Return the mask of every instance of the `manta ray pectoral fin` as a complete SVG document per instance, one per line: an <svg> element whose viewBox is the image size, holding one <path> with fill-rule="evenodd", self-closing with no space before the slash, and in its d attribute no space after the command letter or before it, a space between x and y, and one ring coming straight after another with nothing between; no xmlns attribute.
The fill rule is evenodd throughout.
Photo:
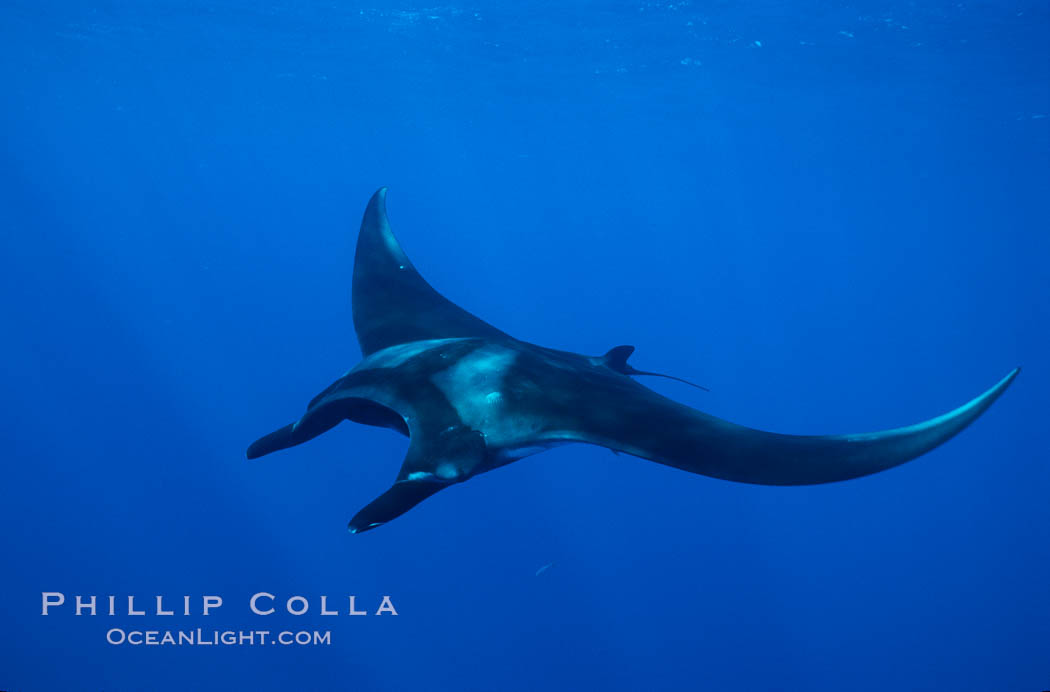
<svg viewBox="0 0 1050 692"><path fill-rule="evenodd" d="M386 209L386 188L381 188L371 198L364 214L357 241L352 281L352 317L362 352L366 356L385 348L414 341L461 337L510 338L505 334L442 296L419 274L399 244L390 227Z"/></svg>
<svg viewBox="0 0 1050 692"><path fill-rule="evenodd" d="M955 436L975 420L1004 392L1020 371L1016 368L984 393L952 411L919 424L873 433L835 435L799 436L767 432L734 424L672 401L640 386L617 393L612 389L586 391L588 399L605 401L605 406L588 408L578 419L577 440L597 444L691 472L732 481L766 485L805 485L827 483L855 478L886 470L922 455Z"/></svg>

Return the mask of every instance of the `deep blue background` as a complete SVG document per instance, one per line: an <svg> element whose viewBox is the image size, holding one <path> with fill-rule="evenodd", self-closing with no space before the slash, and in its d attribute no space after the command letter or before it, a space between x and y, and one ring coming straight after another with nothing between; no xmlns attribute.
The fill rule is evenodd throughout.
<svg viewBox="0 0 1050 692"><path fill-rule="evenodd" d="M334 2L7 2L0 11L0 245L2 412L0 689L22 690L267 689L440 690L1034 690L1050 687L1050 470L1048 462L1050 261L1050 19L1045 1L886 3L508 3L361 6ZM392 432L346 424L307 445L252 463L243 458L247 443L298 416L308 400L360 358L349 315L350 268L360 212L377 186L390 185L391 223L419 270L446 295L509 333L549 346L597 354L618 343L637 344L636 365L699 380L711 394L659 381L646 384L723 418L787 433L855 432L912 423L955 407L1023 364L1018 382L972 429L919 461L874 477L807 489L733 485L585 446L562 447L441 493L379 531L351 537L345 522L393 481L406 443ZM332 629L332 647L131 648L107 646L103 633L110 627ZM227 604L211 618L40 617L40 591L74 594L222 594ZM393 596L398 618L247 617L246 597L257 590L304 596Z"/></svg>

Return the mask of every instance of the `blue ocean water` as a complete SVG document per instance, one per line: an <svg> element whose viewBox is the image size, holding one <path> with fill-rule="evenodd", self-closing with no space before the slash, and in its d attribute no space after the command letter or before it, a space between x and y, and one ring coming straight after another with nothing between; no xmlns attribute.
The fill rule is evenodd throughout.
<svg viewBox="0 0 1050 692"><path fill-rule="evenodd" d="M1045 2L480 2L464 5L244 0L68 3L8 0L1 5L0 284L3 288L0 689L9 690L929 690L1038 690L1050 687L1050 473L1047 437L1050 292L1050 12ZM407 445L393 432L347 423L303 446L248 463L246 444L299 416L308 400L360 359L349 313L350 272L358 223L370 193L388 184L391 224L419 271L446 296L512 335L548 346L592 354L634 343L636 365L704 383L710 394L662 380L645 384L709 413L759 428L802 434L869 431L920 421L959 405L1022 364L1019 380L971 429L919 460L873 477L819 487L773 488L726 483L586 446L563 446L444 491L377 531L349 536L345 522L393 481ZM155 646L106 643L112 629L330 631L330 643L309 646ZM135 596L149 615L74 615L74 595ZM247 602L258 591L274 594L278 613L253 616ZM387 594L399 614L348 616L347 596L372 613ZM156 616L155 595L177 608L191 595L192 615ZM301 594L312 608L298 618L282 610L286 599ZM62 592L69 602L42 616L41 593ZM202 596L221 595L223 607L201 616ZM323 594L341 615L319 615Z"/></svg>

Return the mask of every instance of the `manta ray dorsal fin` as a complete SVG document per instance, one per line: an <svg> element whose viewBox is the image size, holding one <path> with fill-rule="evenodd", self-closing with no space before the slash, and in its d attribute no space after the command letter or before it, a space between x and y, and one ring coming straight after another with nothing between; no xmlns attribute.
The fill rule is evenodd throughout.
<svg viewBox="0 0 1050 692"><path fill-rule="evenodd" d="M620 345L609 350L603 357L606 366L615 371L624 374L628 374L633 369L627 362L628 358L633 354L636 349L633 345Z"/></svg>
<svg viewBox="0 0 1050 692"><path fill-rule="evenodd" d="M635 347L631 345L620 345L609 350L602 358L606 366L616 372L627 375L655 376L673 380L706 391L710 389L678 377L660 373L639 370L627 363L628 358L634 353Z"/></svg>
<svg viewBox="0 0 1050 692"><path fill-rule="evenodd" d="M354 325L362 351L365 356L388 347L405 343L433 339L471 337L510 337L446 299L426 282L412 264L392 233L386 211L386 188L381 188L372 197L364 214L357 243L352 284L352 308Z"/></svg>

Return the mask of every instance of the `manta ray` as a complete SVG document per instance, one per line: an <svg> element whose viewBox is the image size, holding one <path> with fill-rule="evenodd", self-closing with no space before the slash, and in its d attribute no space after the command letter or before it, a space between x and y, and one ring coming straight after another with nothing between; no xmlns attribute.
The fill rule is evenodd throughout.
<svg viewBox="0 0 1050 692"><path fill-rule="evenodd" d="M802 436L766 432L725 421L660 395L633 378L654 373L638 370L627 362L635 347L618 345L603 355L590 356L543 347L514 338L449 301L421 277L392 233L386 211L386 187L370 199L359 231L352 279L352 319L364 359L310 401L301 418L250 444L246 457L252 459L308 441L345 420L392 429L409 438L408 451L393 486L353 516L348 527L353 534L373 529L399 516L438 491L553 446L565 443L588 443L697 474L744 483L787 486L821 484L865 476L894 467L930 451L967 427L1003 393L1019 372L1016 368L984 393L949 413L914 425L874 433Z"/></svg>

